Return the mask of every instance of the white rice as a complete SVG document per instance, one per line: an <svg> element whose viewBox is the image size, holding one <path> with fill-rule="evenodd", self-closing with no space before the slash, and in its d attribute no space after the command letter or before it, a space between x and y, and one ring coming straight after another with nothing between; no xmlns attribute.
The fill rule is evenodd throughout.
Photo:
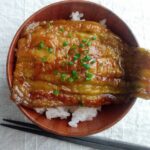
<svg viewBox="0 0 150 150"><path fill-rule="evenodd" d="M34 22L30 24L29 24L26 29L27 32L31 30L32 30L39 25L39 22Z"/></svg>
<svg viewBox="0 0 150 150"><path fill-rule="evenodd" d="M78 123L80 122L93 120L94 116L95 118L97 114L97 112L99 109L100 108L88 107L77 107L77 109L72 113L72 117L70 122L68 124L72 127L77 127Z"/></svg>
<svg viewBox="0 0 150 150"><path fill-rule="evenodd" d="M68 123L69 126L73 127L77 127L79 122L87 121L91 121L97 115L98 111L101 111L101 107L96 107L98 108L92 107L88 107L72 106L73 107L65 106L67 107L60 106L62 107L47 108L49 109L41 108L35 108L35 111L40 114L46 113L45 114L47 119L51 119L55 118L66 119L70 116L71 116L71 120ZM71 20L77 21L81 20L83 21L86 19L83 19L84 14L77 11L76 12L72 12L70 16ZM30 25L29 25L27 29L28 30L35 28L39 23L34 23ZM99 22L99 23L104 26L106 27L106 19L104 19ZM95 47L91 47L89 48L93 51L95 51Z"/></svg>
<svg viewBox="0 0 150 150"><path fill-rule="evenodd" d="M85 19L80 19L85 15L83 13L79 13L77 10L76 12L72 12L70 16L71 20L76 21L81 21L79 20L85 21Z"/></svg>
<svg viewBox="0 0 150 150"><path fill-rule="evenodd" d="M98 22L105 27L107 27L106 24L107 20L105 19L101 20Z"/></svg>
<svg viewBox="0 0 150 150"><path fill-rule="evenodd" d="M71 20L76 21L84 21L86 20L82 17L84 16L84 14L79 12L80 11L75 11L77 12L72 12L70 16ZM107 19L103 19L98 22L105 27L108 27L106 25ZM83 18L83 19L82 19L82 18Z"/></svg>
<svg viewBox="0 0 150 150"><path fill-rule="evenodd" d="M66 107L57 107L55 108L48 108L46 112L46 115L47 119L58 118L63 119L67 119L68 116L69 118L70 114L68 111L68 108Z"/></svg>
<svg viewBox="0 0 150 150"><path fill-rule="evenodd" d="M71 116L71 120L68 123L69 126L73 127L77 127L79 122L87 121L91 121L95 116L96 118L97 112L101 110L101 107L93 108L95 107L88 107L72 106L73 107L65 106L67 107L60 106L62 107L58 106L60 107L48 108L49 109L40 108L35 108L35 111L40 114L41 114L45 113L46 117L46 118L50 120L54 118L66 119L70 116Z"/></svg>
<svg viewBox="0 0 150 150"><path fill-rule="evenodd" d="M34 109L37 113L42 114L47 110L44 108L36 108Z"/></svg>

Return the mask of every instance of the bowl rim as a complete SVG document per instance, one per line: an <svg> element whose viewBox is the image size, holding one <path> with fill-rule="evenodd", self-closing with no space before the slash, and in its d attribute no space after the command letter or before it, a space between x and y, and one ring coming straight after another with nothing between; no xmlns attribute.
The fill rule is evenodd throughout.
<svg viewBox="0 0 150 150"><path fill-rule="evenodd" d="M103 8L111 13L122 22L127 29L128 30L135 41L136 45L139 46L138 42L135 36L131 30L125 22L116 14L112 11L110 10L106 7L100 4L86 0L71 0L73 1L67 0L63 0L61 1L55 2L47 5L41 8L33 13L26 19L25 20L18 29L11 42L8 53L7 58L6 67L6 71L7 81L10 92L11 92L12 86L12 82L10 76L11 71L10 68L10 63L11 53L14 51L13 46L17 38L20 34L20 33L24 28L30 19L37 15L41 12L48 8L48 7L55 6L61 4L74 3L78 2L79 3L84 3L93 4L97 6L99 6ZM49 129L43 125L36 121L36 119L34 118L29 114L24 106L18 105L17 106L24 115L30 120L38 126L45 130L49 132L51 132L58 135L69 136L69 137L71 136L78 137L85 136L97 133L105 130L111 127L122 119L130 110L135 103L136 102L136 98L133 98L132 102L131 102L129 107L124 112L121 116L116 119L112 123L107 125L104 127L100 129L98 129L94 131L89 132L86 134L79 135L73 134L75 135L61 134L59 133Z"/></svg>
<svg viewBox="0 0 150 150"><path fill-rule="evenodd" d="M20 109L22 113L23 112L24 115L31 121L39 127L43 129L48 132L55 133L53 134L69 137L81 137L88 136L99 133L105 130L110 128L120 121L120 120L124 118L125 115L129 112L132 107L136 102L136 99L133 99L128 108L128 109L125 110L123 114L122 112L122 115L116 119L110 124L109 124L102 128L92 131L91 131L87 133L85 133L81 135L74 133L71 135L69 135L63 132L64 133L59 132L59 133L53 130L48 129L47 127L42 124L38 123L35 118L34 119L31 115L30 116L26 110L26 108L20 105L21 106L17 106L19 107L19 111Z"/></svg>

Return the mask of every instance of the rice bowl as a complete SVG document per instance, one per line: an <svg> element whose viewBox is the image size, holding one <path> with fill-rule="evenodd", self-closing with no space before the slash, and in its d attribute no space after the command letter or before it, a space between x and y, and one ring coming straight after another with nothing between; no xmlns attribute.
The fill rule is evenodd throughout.
<svg viewBox="0 0 150 150"><path fill-rule="evenodd" d="M123 117L121 116L127 112L127 108L129 109L134 102L133 100L132 103L129 103L125 105L120 105L119 108L116 106L108 107L104 107L101 112L99 117L99 112L98 114L93 120L92 122L90 121L84 123L80 123L78 126L77 130L72 129L68 129L70 128L66 126L66 122L68 125L68 119L59 120L55 119L47 120L42 116L44 115L39 115L36 113L35 113L29 109L19 106L19 107L25 114L27 116L34 122L36 122L38 125L47 130L58 134L70 136L79 136L88 135L92 133L96 133L97 132L105 129L109 127L107 126L106 128L106 124L110 124L114 123L113 119L118 116L119 118ZM33 22L43 21L43 19L35 18L34 19L31 17L33 19L28 19L28 21L25 26L22 26L18 32L19 34L16 35L14 42L20 33L23 28ZM68 7L67 5L69 5L73 3L78 3L76 2L66 2L60 3L52 5L54 7L58 5L64 5L64 4ZM86 13L83 11L80 9L82 8L76 8L72 11L80 10L78 11L83 12L86 14L86 19L88 19L88 12ZM14 51L10 50L14 47L13 43L11 49L10 47L9 59L8 59L9 61L11 56L11 59L13 55L12 52ZM8 79L10 87L12 86L12 79L10 75ZM95 19L98 21L108 17L102 14L102 15L103 16L98 19ZM8 73L11 74L10 64L8 62ZM80 6L81 5L85 5L85 2L78 2ZM92 4L94 7L96 11L97 7L99 9L100 6L96 7L96 4ZM89 131L88 131L83 127L87 124ZM43 10L49 12L50 10L43 9L41 12L39 10L39 15ZM42 113L46 110L40 109L42 110L37 110L41 113ZM113 118L110 118L111 114L112 116L112 111L110 110L113 110L113 114L114 114ZM58 121L59 123L63 129L62 131L58 125ZM54 20L50 16L48 20ZM52 125L54 125L55 123L55 129L54 129ZM111 21L108 21L108 27L110 22ZM105 121L102 119L107 118ZM94 47L91 47L91 49L94 49ZM99 124L98 122L100 121L101 123ZM90 4L89 2L88 6ZM50 9L53 10L53 9L54 8ZM60 15L59 15L59 16L63 17ZM57 131L55 130L57 128ZM93 13L94 15L94 10ZM95 124L96 126L93 125Z"/></svg>

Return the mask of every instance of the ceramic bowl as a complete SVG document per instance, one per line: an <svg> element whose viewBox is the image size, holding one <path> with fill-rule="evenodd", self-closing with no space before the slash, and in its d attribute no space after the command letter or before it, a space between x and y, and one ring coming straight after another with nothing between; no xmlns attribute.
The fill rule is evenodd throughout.
<svg viewBox="0 0 150 150"><path fill-rule="evenodd" d="M14 37L9 50L7 62L7 72L8 84L11 90L12 86L13 76L16 57L15 56L15 51L16 45L21 33L26 26L33 22L47 20L69 19L69 15L74 11L78 11L84 13L84 18L87 20L97 21L98 22L103 19L107 19L107 27L124 40L128 44L132 46L139 46L134 36L128 27L119 17L109 10L102 6L91 2L85 1L80 1L74 0L72 1L63 1L51 4L43 8L36 12L25 21L21 26ZM73 128L68 126L68 120L64 120L56 119L49 120L43 115L41 115L30 109L26 108L22 106L18 106L23 113L32 121L43 129L60 135L67 136L85 136L96 133L100 132L111 127L126 115L129 111L133 105L135 101L133 98L132 100L125 104L114 105L104 106L102 107L102 111L91 121L87 121L79 123L77 128Z"/></svg>

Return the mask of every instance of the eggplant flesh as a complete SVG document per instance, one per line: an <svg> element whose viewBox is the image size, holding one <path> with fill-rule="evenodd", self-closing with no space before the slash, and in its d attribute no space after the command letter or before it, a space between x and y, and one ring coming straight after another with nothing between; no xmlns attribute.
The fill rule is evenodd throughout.
<svg viewBox="0 0 150 150"><path fill-rule="evenodd" d="M13 100L17 103L31 108L38 107L74 106L81 105L92 107L97 107L103 105L115 103L120 103L128 101L132 97L140 97L146 99L150 99L150 52L144 48L131 47L108 29L98 23L90 21L80 21L59 20L55 21L44 21L39 23L33 28L26 28L18 41L16 55L16 62L13 80L12 96Z"/></svg>

